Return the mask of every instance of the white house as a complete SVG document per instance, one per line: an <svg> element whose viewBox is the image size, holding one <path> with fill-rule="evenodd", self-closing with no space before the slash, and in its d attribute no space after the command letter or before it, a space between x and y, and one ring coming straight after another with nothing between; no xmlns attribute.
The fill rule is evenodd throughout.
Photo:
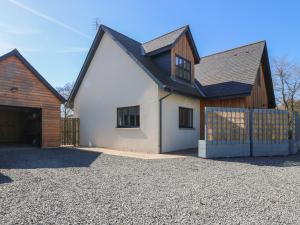
<svg viewBox="0 0 300 225"><path fill-rule="evenodd" d="M188 25L148 42L142 44L108 27L101 25L86 59L68 101L74 108L75 116L80 117L80 144L84 146L92 146L151 153L159 153L196 148L200 137L200 101L209 97L209 88L198 81L202 75L197 74L197 65L201 61Z"/></svg>

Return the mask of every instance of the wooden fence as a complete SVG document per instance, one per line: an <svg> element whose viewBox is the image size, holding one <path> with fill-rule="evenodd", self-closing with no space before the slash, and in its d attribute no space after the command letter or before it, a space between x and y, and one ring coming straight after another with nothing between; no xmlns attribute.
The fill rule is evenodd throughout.
<svg viewBox="0 0 300 225"><path fill-rule="evenodd" d="M249 114L248 110L244 109L236 108L216 108L210 107L206 109L206 139L213 143L249 143Z"/></svg>
<svg viewBox="0 0 300 225"><path fill-rule="evenodd" d="M215 143L222 143L227 142L232 143L236 142L241 143L247 143L251 138L254 142L261 143L281 143L288 140L288 133L289 129L288 122L288 112L284 110L264 109L256 109L252 110L250 109L228 108L222 108L208 107L206 110L206 139Z"/></svg>
<svg viewBox="0 0 300 225"><path fill-rule="evenodd" d="M254 109L252 115L252 138L254 143L270 143L279 144L288 141L289 126L288 121L288 112L284 110L264 109Z"/></svg>
<svg viewBox="0 0 300 225"><path fill-rule="evenodd" d="M208 157L221 157L244 156L252 155L255 156L282 155L286 155L297 150L298 141L296 137L300 139L300 134L299 123L300 119L299 115L293 117L293 126L289 128L289 123L288 112L284 110L264 109L253 109L227 108L207 107L205 110L205 141L199 141L199 156ZM294 151L290 149L291 142L295 143ZM289 141L289 131L292 135L292 139Z"/></svg>
<svg viewBox="0 0 300 225"><path fill-rule="evenodd" d="M77 146L79 145L80 133L80 122L79 118L62 118L61 121L61 145L70 145Z"/></svg>

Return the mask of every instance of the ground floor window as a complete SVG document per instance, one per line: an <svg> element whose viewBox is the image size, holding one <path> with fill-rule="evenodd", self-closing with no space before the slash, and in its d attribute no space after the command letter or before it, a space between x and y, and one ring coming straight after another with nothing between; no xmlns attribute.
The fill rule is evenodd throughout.
<svg viewBox="0 0 300 225"><path fill-rule="evenodd" d="M140 125L140 107L138 106L131 106L129 107L123 107L117 108L117 127L120 128L138 128Z"/></svg>
<svg viewBox="0 0 300 225"><path fill-rule="evenodd" d="M193 109L189 108L179 107L179 128L193 128Z"/></svg>

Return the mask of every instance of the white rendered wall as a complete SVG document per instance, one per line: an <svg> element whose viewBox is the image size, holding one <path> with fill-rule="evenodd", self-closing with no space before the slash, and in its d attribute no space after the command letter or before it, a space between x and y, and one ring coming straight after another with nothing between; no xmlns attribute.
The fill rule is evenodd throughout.
<svg viewBox="0 0 300 225"><path fill-rule="evenodd" d="M162 107L162 152L166 152L179 150L183 150L193 148L198 148L198 142L200 135L200 100L175 94L173 94L163 100ZM193 108L193 129L179 128L179 107ZM169 93L160 91L160 97L164 96Z"/></svg>
<svg viewBox="0 0 300 225"><path fill-rule="evenodd" d="M75 115L80 117L80 144L84 146L93 146L132 151L158 153L159 149L159 93L157 85L109 35L105 33L84 78L74 101L74 105ZM116 128L117 122L117 107L135 106L140 104L140 128Z"/></svg>

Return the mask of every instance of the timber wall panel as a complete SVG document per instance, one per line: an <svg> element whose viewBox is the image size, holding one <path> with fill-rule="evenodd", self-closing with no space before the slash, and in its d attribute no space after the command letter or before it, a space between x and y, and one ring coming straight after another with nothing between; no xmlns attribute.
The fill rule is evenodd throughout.
<svg viewBox="0 0 300 225"><path fill-rule="evenodd" d="M265 78L263 71L263 64L262 66L261 64L260 69L256 78L255 84L252 89L251 95L246 97L246 104L248 108L268 108L268 99L266 87Z"/></svg>
<svg viewBox="0 0 300 225"><path fill-rule="evenodd" d="M42 83L40 81L17 57L12 56L0 62L0 105L27 107L38 108L42 109L42 147L58 147L60 144L60 100ZM14 93L10 89L15 86L18 90Z"/></svg>

